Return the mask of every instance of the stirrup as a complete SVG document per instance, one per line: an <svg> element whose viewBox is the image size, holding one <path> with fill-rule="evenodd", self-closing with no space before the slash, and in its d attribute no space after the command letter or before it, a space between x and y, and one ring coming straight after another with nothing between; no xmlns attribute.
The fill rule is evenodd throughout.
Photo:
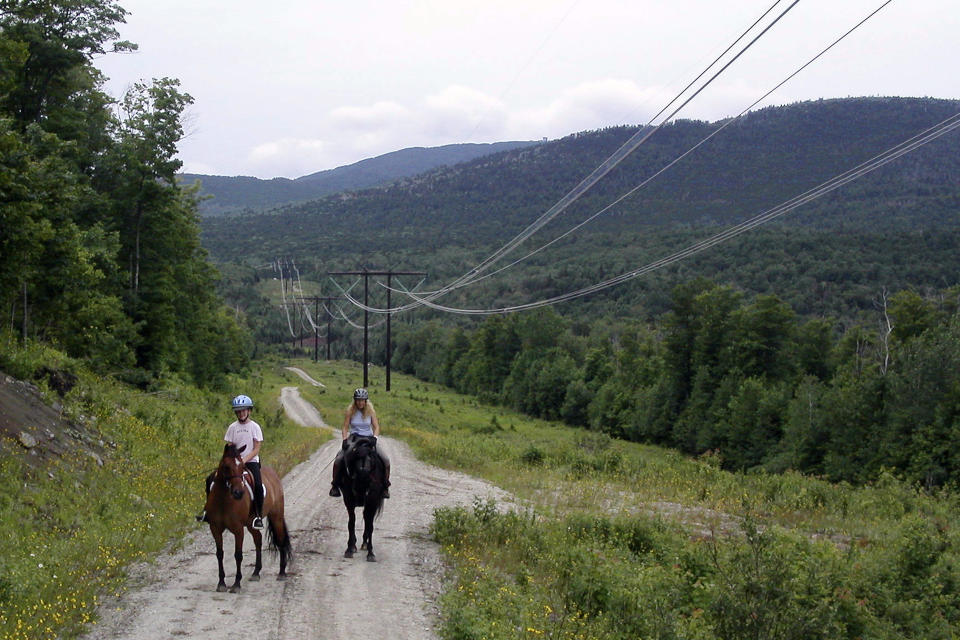
<svg viewBox="0 0 960 640"><path fill-rule="evenodd" d="M195 516L195 519L199 522L203 522L207 521L207 515L205 509Z"/></svg>
<svg viewBox="0 0 960 640"><path fill-rule="evenodd" d="M385 499L389 499L390 498L389 487L385 487L382 493L382 497Z"/></svg>
<svg viewBox="0 0 960 640"><path fill-rule="evenodd" d="M262 518L258 516L253 519L252 526L254 529L261 530L265 527L264 526Z"/></svg>
<svg viewBox="0 0 960 640"><path fill-rule="evenodd" d="M328 495L331 497L339 497L341 496L341 492L338 486L336 485L332 485Z"/></svg>

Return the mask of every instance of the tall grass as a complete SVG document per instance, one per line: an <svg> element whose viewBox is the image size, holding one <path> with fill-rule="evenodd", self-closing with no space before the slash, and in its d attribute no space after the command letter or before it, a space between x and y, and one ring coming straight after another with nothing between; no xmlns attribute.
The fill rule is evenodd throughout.
<svg viewBox="0 0 960 640"><path fill-rule="evenodd" d="M758 638L953 638L960 634L960 539L956 525L960 511L957 492L945 490L931 496L887 473L871 486L855 487L792 473L780 475L724 472L713 454L694 460L672 451L614 440L604 435L537 420L404 376L393 376L391 392L385 392L383 370L372 369L369 386L385 434L402 438L426 461L480 476L514 493L522 507L482 502L436 511L433 532L449 560L450 572L442 602L444 638ZM337 363L302 364L328 387L315 401L338 420L361 374L359 367Z"/></svg>
<svg viewBox="0 0 960 640"><path fill-rule="evenodd" d="M712 455L692 460L671 451L613 440L603 435L532 419L405 376L393 375L391 392L384 390L384 371L374 367L368 384L385 434L405 440L424 461L478 475L512 492L519 501L512 506L484 501L436 512L432 531L448 559L449 573L441 605L443 638L954 638L960 628L957 521L960 508L955 491L929 495L888 474L870 488L836 485L800 475L733 474L722 471ZM260 362L251 378L233 381L229 393L207 393L170 381L144 394L82 372L80 385L64 400L65 412L97 432L109 448L102 468L92 457L66 458L41 468L29 465L5 443L0 469L8 489L0 493L0 527L13 534L0 559L0 638L71 637L93 618L100 595L123 590L123 568L132 561L151 557L188 530L201 500L200 481L220 453L230 392L246 392L258 401L257 418L266 429L265 460L284 472L333 434L289 425L276 402L281 386L296 385L331 425L338 428L353 389L362 383L360 365L303 361L294 362L327 386L312 388L274 362ZM21 376L56 358L58 366L75 366L53 352L39 357L21 351L4 355L0 367Z"/></svg>
<svg viewBox="0 0 960 640"><path fill-rule="evenodd" d="M256 418L265 429L264 461L282 474L311 453L328 435L317 430L297 427L283 417L277 402L280 386L292 378L275 363L264 363L254 378L232 380L232 390L209 393L170 379L145 393L93 375L54 351L33 345L21 349L7 342L0 351L0 370L25 378L42 366L66 368L79 375L79 384L62 399L63 414L94 437L99 460L80 445L70 446L70 452L41 463L11 440L0 441L0 474L4 484L0 496L0 526L3 551L0 555L0 638L22 640L73 637L94 619L103 594L119 594L124 588L124 568L134 561L149 559L197 525L193 517L203 504L202 481L221 456L224 430L232 417L229 402L231 393L246 392L258 401Z"/></svg>

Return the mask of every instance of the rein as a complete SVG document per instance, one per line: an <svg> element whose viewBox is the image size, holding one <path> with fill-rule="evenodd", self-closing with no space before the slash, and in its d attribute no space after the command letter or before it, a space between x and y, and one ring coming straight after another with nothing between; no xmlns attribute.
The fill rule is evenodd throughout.
<svg viewBox="0 0 960 640"><path fill-rule="evenodd" d="M227 486L229 488L230 479L231 480L238 478L242 480L247 472L245 466L243 470L238 474L224 476L219 473L220 469L218 467L217 475ZM238 457L236 460L240 460Z"/></svg>

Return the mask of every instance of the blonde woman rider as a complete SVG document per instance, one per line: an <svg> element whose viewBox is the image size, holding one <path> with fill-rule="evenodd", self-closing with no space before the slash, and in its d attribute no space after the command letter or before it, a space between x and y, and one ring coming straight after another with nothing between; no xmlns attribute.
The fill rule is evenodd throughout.
<svg viewBox="0 0 960 640"><path fill-rule="evenodd" d="M329 494L332 498L341 496L340 490L336 483L337 478L344 453L355 441L359 437L380 437L380 426L372 403L369 399L369 395L366 389L358 388L353 395L353 400L346 410L342 428L342 446L335 459L333 466L333 477ZM389 499L390 473L390 461L382 451L375 447L377 453L383 461L385 468L385 486L383 497Z"/></svg>

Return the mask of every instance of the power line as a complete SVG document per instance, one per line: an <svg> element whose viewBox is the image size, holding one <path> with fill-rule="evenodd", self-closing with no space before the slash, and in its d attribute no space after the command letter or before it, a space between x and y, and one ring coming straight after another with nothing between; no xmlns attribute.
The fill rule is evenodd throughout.
<svg viewBox="0 0 960 640"><path fill-rule="evenodd" d="M591 222L644 187L685 158L729 126L742 119L744 115L800 73L846 38L894 0L888 0L874 10L852 27L743 110L735 117L726 121L720 126L689 149L642 182L625 193L608 205L560 235L505 266L464 283L447 289L451 290L472 284L496 275L526 260L534 255L558 242ZM443 290L419 292L420 296L432 296L442 294Z"/></svg>
<svg viewBox="0 0 960 640"><path fill-rule="evenodd" d="M687 98L655 127L650 128L651 123L661 115L713 67L760 23L782 0L776 0L773 5L769 8L722 53L643 127L642 127L608 158L575 187L517 236L462 276L428 297L432 300L451 290L472 282L482 271L508 253L561 213L606 175L695 98L721 74L747 51L791 10L800 0L795 0L717 71L691 95ZM405 310L419 306L416 302L396 309Z"/></svg>
<svg viewBox="0 0 960 640"><path fill-rule="evenodd" d="M368 335L369 331L368 316L368 276L386 275L389 281L394 275L425 275L424 271L373 271L365 268L361 271L329 272L328 276L343 275L357 275L362 277L364 282L364 299L363 303L364 311L363 358L363 386L368 387ZM386 320L387 326L386 365L386 391L390 391L391 332L391 314L387 314ZM390 288L387 292L387 306L390 307ZM349 298L349 294L345 292L344 296Z"/></svg>
<svg viewBox="0 0 960 640"><path fill-rule="evenodd" d="M871 159L783 203L674 254L599 283L551 298L525 304L491 309L465 309L439 305L426 298L420 298L411 292L406 293L419 302L435 310L470 315L487 315L516 312L555 304L587 295L622 283L691 256L764 224L859 178L940 137L960 128L960 112L923 132L885 151ZM359 304L354 298L346 296L354 304Z"/></svg>

